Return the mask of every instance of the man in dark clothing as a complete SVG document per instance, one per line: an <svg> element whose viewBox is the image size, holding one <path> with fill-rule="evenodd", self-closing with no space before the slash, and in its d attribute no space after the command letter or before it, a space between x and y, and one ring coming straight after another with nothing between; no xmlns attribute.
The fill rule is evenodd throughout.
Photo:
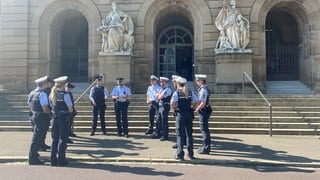
<svg viewBox="0 0 320 180"><path fill-rule="evenodd" d="M97 125L97 121L98 113L99 113L101 124L101 130L104 135L106 135L107 134L105 124L105 111L106 107L105 100L106 100L108 96L108 92L106 88L103 85L102 76L97 76L95 82L96 80L96 85L91 88L89 97L91 101L91 103L93 107L92 113L93 113L92 125L92 129L90 135L91 136L95 135L95 133Z"/></svg>

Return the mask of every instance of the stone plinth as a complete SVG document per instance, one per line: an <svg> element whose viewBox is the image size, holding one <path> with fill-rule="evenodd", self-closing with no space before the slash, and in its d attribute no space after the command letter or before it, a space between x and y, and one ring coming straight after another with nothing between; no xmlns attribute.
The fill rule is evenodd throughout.
<svg viewBox="0 0 320 180"><path fill-rule="evenodd" d="M114 85L116 85L116 78L121 77L125 78L124 83L125 81L126 85L130 86L131 78L131 68L132 56L124 54L103 54L99 53L99 56L97 60L98 66L98 72L95 74L99 74L104 76L104 81L106 84L110 92Z"/></svg>
<svg viewBox="0 0 320 180"><path fill-rule="evenodd" d="M233 50L216 50L216 54L214 58L215 64L215 70L216 74L215 83L215 93L237 93L241 92L242 83L243 79L243 72L247 72L251 79L252 77L252 54L251 50L241 50L235 49L237 50L231 49ZM245 84L249 83L249 79L245 78Z"/></svg>

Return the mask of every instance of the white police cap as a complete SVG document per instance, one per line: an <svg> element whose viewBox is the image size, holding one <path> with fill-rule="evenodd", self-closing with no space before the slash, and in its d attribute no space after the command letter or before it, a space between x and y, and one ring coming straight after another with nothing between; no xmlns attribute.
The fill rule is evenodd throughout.
<svg viewBox="0 0 320 180"><path fill-rule="evenodd" d="M177 81L175 80L181 76L176 75L172 75L172 77L171 75L172 81Z"/></svg>
<svg viewBox="0 0 320 180"><path fill-rule="evenodd" d="M181 83L179 84L184 84L188 81L186 79L182 77L178 77L176 80L176 82Z"/></svg>
<svg viewBox="0 0 320 180"><path fill-rule="evenodd" d="M67 82L68 76L62 76L60 77L59 77L55 79L54 78L54 82L59 83L63 83Z"/></svg>
<svg viewBox="0 0 320 180"><path fill-rule="evenodd" d="M207 77L207 75L203 74L195 74L196 81L197 80L205 80Z"/></svg>
<svg viewBox="0 0 320 180"><path fill-rule="evenodd" d="M153 75L151 75L150 79L153 80L159 80L159 78Z"/></svg>
<svg viewBox="0 0 320 180"><path fill-rule="evenodd" d="M160 81L168 81L170 80L166 77L160 77Z"/></svg>
<svg viewBox="0 0 320 180"><path fill-rule="evenodd" d="M44 76L35 80L35 83L39 85L45 84L48 80L48 76Z"/></svg>

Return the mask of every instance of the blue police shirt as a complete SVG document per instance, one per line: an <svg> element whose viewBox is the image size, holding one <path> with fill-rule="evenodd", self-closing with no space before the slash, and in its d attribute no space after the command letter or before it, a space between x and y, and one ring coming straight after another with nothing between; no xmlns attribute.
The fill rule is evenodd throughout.
<svg viewBox="0 0 320 180"><path fill-rule="evenodd" d="M199 101L204 102L206 102L207 101L208 93L207 89L202 87L207 87L205 85L201 85L200 88L200 90L198 94L199 98Z"/></svg>
<svg viewBox="0 0 320 180"><path fill-rule="evenodd" d="M156 101L158 100L156 96L161 89L161 86L158 84L154 85L151 85L148 87L146 95L148 96L150 102L151 101Z"/></svg>
<svg viewBox="0 0 320 180"><path fill-rule="evenodd" d="M179 98L178 99L178 95L177 91L175 91L172 96L171 101L171 103L176 103L177 102ZM191 94L192 98L192 102L194 103L199 101L198 98L193 91L191 91L192 95ZM181 89L183 88L178 88Z"/></svg>
<svg viewBox="0 0 320 180"><path fill-rule="evenodd" d="M112 91L111 94L111 96L118 96L119 98L118 97L117 101L122 102L124 102L128 100L121 97L123 96L127 96L128 97L132 95L131 92L131 90L127 87L124 85L122 86L115 86Z"/></svg>

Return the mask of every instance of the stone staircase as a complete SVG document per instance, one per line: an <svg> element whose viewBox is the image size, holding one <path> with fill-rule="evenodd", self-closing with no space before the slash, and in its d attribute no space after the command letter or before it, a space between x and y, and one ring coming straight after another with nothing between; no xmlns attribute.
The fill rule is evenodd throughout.
<svg viewBox="0 0 320 180"><path fill-rule="evenodd" d="M211 98L211 102L213 109L209 125L212 133L259 134L269 134L269 108L261 98L257 94L247 95L232 95L214 94ZM273 134L315 135L320 135L320 96L314 95L267 95L268 100L270 101L273 107ZM26 103L26 95L8 95L0 94L0 131L30 131L30 122L28 118L28 107ZM147 105L145 103L145 95L141 94L134 94L130 103L128 116L130 132L144 132L148 125ZM78 113L75 119L75 131L90 132L91 124L91 108L87 93L79 102L76 106ZM106 120L107 131L112 132L116 132L115 116L113 110L113 104L110 99L107 101ZM170 134L174 134L175 130L175 121L171 112L169 119ZM199 129L198 116L196 115L194 122L194 133L200 133ZM80 94L75 94L76 98Z"/></svg>
<svg viewBox="0 0 320 180"><path fill-rule="evenodd" d="M268 81L267 80L266 85L267 94L314 94L314 91L313 91L309 88L299 81Z"/></svg>

